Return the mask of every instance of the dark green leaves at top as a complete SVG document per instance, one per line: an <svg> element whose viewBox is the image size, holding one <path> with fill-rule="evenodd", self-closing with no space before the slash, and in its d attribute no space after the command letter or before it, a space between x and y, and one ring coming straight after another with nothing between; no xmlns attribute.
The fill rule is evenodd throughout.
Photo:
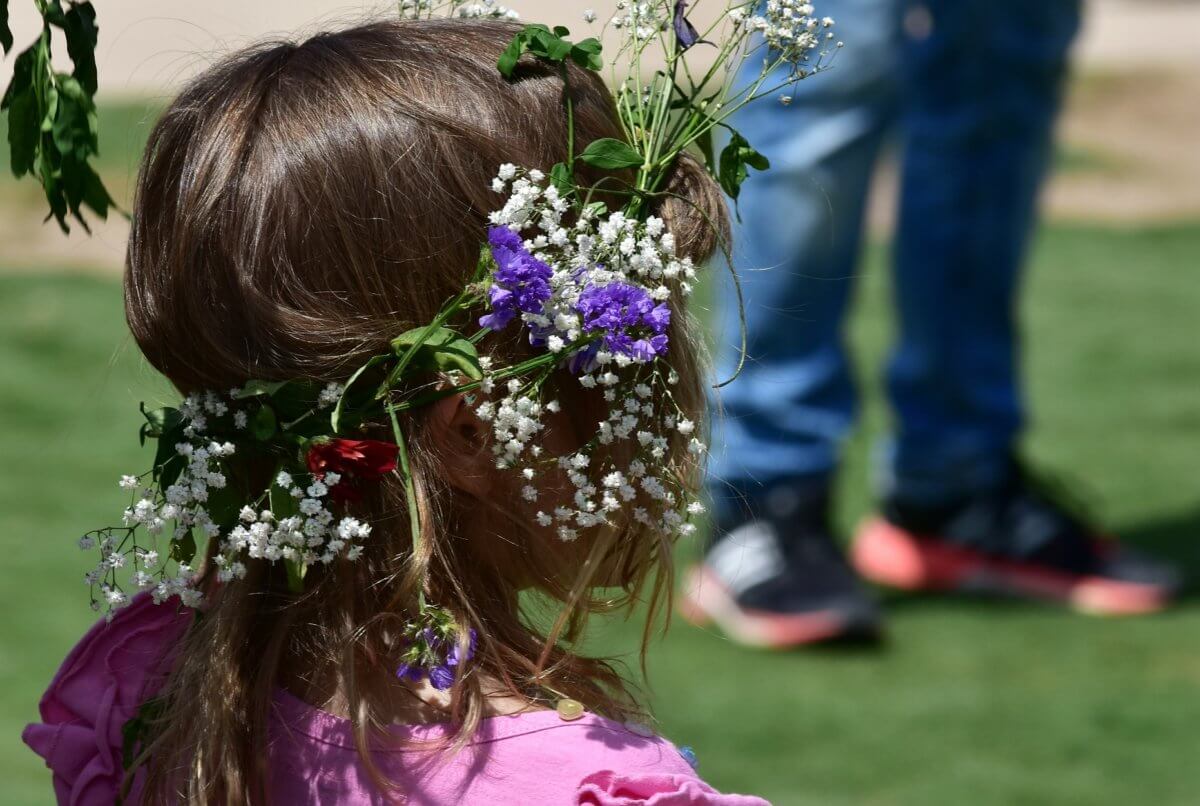
<svg viewBox="0 0 1200 806"><path fill-rule="evenodd" d="M602 67L601 43L594 37L575 44L566 38L570 32L565 27L557 26L552 29L539 23L523 27L514 37L498 59L497 66L503 76L511 78L521 55L528 53L552 63L564 63L568 58L585 69L598 70Z"/></svg>
<svg viewBox="0 0 1200 806"><path fill-rule="evenodd" d="M748 166L760 171L769 169L769 160L757 151L737 132L733 132L730 141L721 152L718 173L718 179L721 186L732 199L737 200L741 185L748 176Z"/></svg>
<svg viewBox="0 0 1200 806"><path fill-rule="evenodd" d="M42 184L51 213L65 232L69 230L66 219L69 214L88 229L81 211L85 206L104 219L114 202L89 162L98 152L97 118L93 98L97 84L94 54L97 38L94 7L88 2L79 3L48 0L40 4L44 26L37 40L17 56L12 79L0 103L0 109L8 112L8 132L12 170L17 177L32 173ZM51 59L51 25L63 30L74 67L70 75L54 72ZM7 52L12 42L7 23L7 1L0 0L0 42Z"/></svg>
<svg viewBox="0 0 1200 806"><path fill-rule="evenodd" d="M6 55L11 49L14 41L9 23L8 0L0 0L0 45Z"/></svg>
<svg viewBox="0 0 1200 806"><path fill-rule="evenodd" d="M615 138L601 138L591 142L585 150L579 155L579 159L586 163L602 169L611 170L639 166L643 164L643 157L638 151L628 144Z"/></svg>
<svg viewBox="0 0 1200 806"><path fill-rule="evenodd" d="M97 92L97 72L95 58L95 49L98 38L98 28L95 23L95 11L90 1L71 5L64 15L62 27L65 35L69 55L74 66L72 75L80 84L89 97Z"/></svg>

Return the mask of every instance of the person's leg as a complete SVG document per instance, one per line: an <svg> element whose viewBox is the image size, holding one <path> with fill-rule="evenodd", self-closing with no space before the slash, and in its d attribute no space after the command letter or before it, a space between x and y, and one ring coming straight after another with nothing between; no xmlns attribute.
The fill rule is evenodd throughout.
<svg viewBox="0 0 1200 806"><path fill-rule="evenodd" d="M854 417L854 389L841 331L858 259L863 210L870 177L896 106L897 3L893 0L829 0L821 10L837 19L837 36L846 43L827 72L809 77L792 90L790 105L765 100L750 107L732 123L772 162L769 172L752 175L743 187L733 245L742 285L747 333L747 359L739 377L715 395L715 437L710 469L717 512L716 530L702 566L691 573L681 605L692 620L716 619L730 637L747 643L785 646L877 631L879 615L832 537L828 521L829 489L842 440ZM739 313L733 288L728 284L718 293L722 316L718 339L720 378L729 378L738 363Z"/></svg>
<svg viewBox="0 0 1200 806"><path fill-rule="evenodd" d="M1020 466L1013 447L1023 420L1018 378L1018 342L1014 318L1018 276L1033 221L1037 191L1046 166L1066 65L1067 47L1077 26L1078 5L1072 0L1022 0L1002 4L981 0L925 0L930 31L906 49L907 105L903 120L907 137L896 262L901 338L890 368L889 387L898 422L885 517L867 522L855 542L854 559L859 572L875 582L914 589L985 590L1060 601L1088 612L1130 614L1160 609L1180 583L1176 570L1121 547L1075 513Z"/></svg>
<svg viewBox="0 0 1200 806"><path fill-rule="evenodd" d="M891 454L890 493L900 498L939 501L995 486L1008 473L1010 453L1023 421L1015 315L1018 276L1032 228L1037 192L1046 167L1067 64L1067 50L1078 24L1077 0L1025 0L999 4L985 0L927 0L910 8L910 17L929 27L909 37L904 52L906 88L902 126L905 137L899 220L895 250L896 298L901 335L888 371L888 387L898 426Z"/></svg>
<svg viewBox="0 0 1200 806"><path fill-rule="evenodd" d="M809 77L792 89L790 106L768 98L749 106L731 122L772 163L769 172L752 174L742 187L733 237L733 252L741 283L747 339L745 362L737 379L714 394L715 432L709 472L718 496L723 486L745 491L792 479L826 485L837 464L839 445L854 417L855 393L841 331L859 255L861 222L869 179L896 104L896 4L887 0L830 0L821 11L835 17L837 37L846 42L826 72ZM724 381L734 373L739 360L739 316L734 289L726 273L719 292L718 377Z"/></svg>

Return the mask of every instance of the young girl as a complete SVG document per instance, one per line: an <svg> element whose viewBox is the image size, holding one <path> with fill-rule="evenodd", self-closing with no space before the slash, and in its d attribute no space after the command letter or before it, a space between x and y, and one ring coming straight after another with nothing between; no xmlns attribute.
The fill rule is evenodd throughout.
<svg viewBox="0 0 1200 806"><path fill-rule="evenodd" d="M117 610L74 647L50 687L24 739L50 766L59 802L100 803L753 804L759 799L718 794L698 778L680 750L638 724L646 719L613 666L572 651L588 612L666 598L671 538L687 526L663 501L683 509L696 480L696 429L703 397L679 281L714 250L727 221L719 191L700 165L683 155L672 161L641 222L566 204L545 175L601 138L623 139L612 96L582 61L523 58L506 78L496 64L518 27L494 21L424 20L385 22L244 51L206 71L177 97L150 136L137 187L125 278L127 319L145 357L187 397L180 410L149 414L145 434L161 442L153 477L125 477L135 499L123 527L84 538L104 559L89 578ZM577 161L571 181L618 207L627 203L628 168ZM169 536L176 576L155 575L156 550L118 538L139 528ZM621 254L656 263L649 285L610 281ZM128 600L107 574L133 569L140 593ZM546 313L573 281L572 313ZM562 603L543 625L530 608L540 600ZM579 257L613 243L606 267ZM191 558L198 533L209 537L203 562ZM562 272L547 255L578 257ZM643 431L648 418L669 429ZM622 253L623 232L637 243Z"/></svg>

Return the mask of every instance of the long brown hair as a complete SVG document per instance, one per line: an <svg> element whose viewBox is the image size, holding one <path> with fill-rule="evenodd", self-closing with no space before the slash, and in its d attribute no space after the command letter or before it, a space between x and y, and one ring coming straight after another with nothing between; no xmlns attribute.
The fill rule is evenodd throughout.
<svg viewBox="0 0 1200 806"><path fill-rule="evenodd" d="M566 157L561 75L531 60L510 83L499 75L494 62L517 28L497 21L376 22L304 41L263 44L235 55L196 78L171 105L150 135L137 186L125 281L128 324L147 359L184 393L235 386L250 378L342 380L368 356L385 350L391 336L431 319L442 302L460 289L475 263L489 211L500 203L488 184L502 162L546 169ZM265 752L272 691L284 681L284 665L304 669L303 680L333 679L343 692L363 761L383 786L368 749L383 740L379 692L394 670L396 625L406 620L420 587L480 636L476 658L452 692L451 715L464 742L485 714L484 678L514 696L535 700L546 690L573 697L598 713L622 719L639 708L614 665L571 652L590 612L649 600L653 609L670 596L669 542L637 534L633 524L592 538L591 557L619 570L622 589L597 598L591 578L564 585L560 556L539 550L499 495L479 502L452 488L423 412L404 419L424 534L422 554L413 554L402 486L390 479L360 506L375 528L361 558L309 575L303 595L289 594L282 572L258 562L245 579L209 585L208 605L177 650L154 740L143 749L149 800L214 803L266 801ZM696 162L681 158L658 206L683 253L704 260L728 229L720 193ZM570 66L578 148L599 137L621 137L610 94L594 74ZM525 568L522 581L484 561L455 528L464 507L482 508ZM698 422L703 402L693 335L684 316L675 317L671 361L681 378L674 396ZM521 614L520 590L531 585L542 596L570 605L554 630L539 629ZM575 384L562 384L559 394L575 418L595 418L596 402ZM495 338L486 347L498 361L510 360L523 349L516 339ZM686 451L678 436L670 450Z"/></svg>

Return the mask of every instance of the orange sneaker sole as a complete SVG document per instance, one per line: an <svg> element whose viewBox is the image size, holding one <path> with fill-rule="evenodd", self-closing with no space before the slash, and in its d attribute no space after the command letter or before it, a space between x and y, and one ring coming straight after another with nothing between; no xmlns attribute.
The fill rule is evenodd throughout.
<svg viewBox="0 0 1200 806"><path fill-rule="evenodd" d="M992 558L978 552L904 530L879 517L866 520L859 528L851 550L850 561L862 577L881 586L910 591L973 591L1062 603L1080 612L1096 615L1138 615L1162 611L1169 602L1169 593L1160 587L1118 581L1095 576L1067 574L1017 562Z"/></svg>

